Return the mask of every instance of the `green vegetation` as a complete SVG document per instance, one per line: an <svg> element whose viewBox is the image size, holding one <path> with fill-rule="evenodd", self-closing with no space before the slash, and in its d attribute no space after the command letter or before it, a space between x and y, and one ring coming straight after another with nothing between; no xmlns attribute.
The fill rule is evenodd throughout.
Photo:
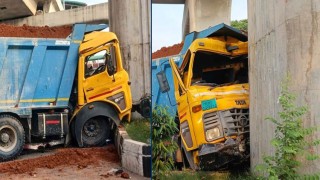
<svg viewBox="0 0 320 180"><path fill-rule="evenodd" d="M276 125L275 134L275 138L272 139L271 143L275 148L275 154L272 156L264 156L264 164L257 166L256 169L261 172L262 172L263 178L270 179L294 179L301 178L305 179L314 178L316 179L320 177L316 175L299 175L297 171L301 164L297 157L305 157L309 160L314 160L319 158L319 156L306 150L311 147L320 144L320 141L318 140L311 142L307 142L307 137L313 134L317 129L316 127L306 128L303 127L303 118L307 111L307 109L305 106L297 107L295 103L296 96L292 94L289 90L289 82L288 77L282 84L282 88L279 100L282 110L279 114L279 120L271 117L265 118L270 121Z"/></svg>
<svg viewBox="0 0 320 180"><path fill-rule="evenodd" d="M258 179L253 176L252 176L248 173L244 172L241 174L233 174L227 171L198 171L188 170L186 169L182 171L173 171L165 175L161 175L159 179L164 180L174 180L178 179L191 180L202 180L206 179L211 180L209 179L216 180L214 179L223 180L253 180Z"/></svg>
<svg viewBox="0 0 320 180"><path fill-rule="evenodd" d="M242 19L244 20L235 20L231 21L231 26L240 30L243 31L247 32L248 30L248 20L246 19Z"/></svg>
<svg viewBox="0 0 320 180"><path fill-rule="evenodd" d="M134 140L146 143L150 143L150 119L134 119L136 120L131 120L131 122L125 124L125 128L129 136Z"/></svg>
<svg viewBox="0 0 320 180"><path fill-rule="evenodd" d="M178 131L176 123L174 121L174 117L171 117L169 113L167 108L161 107L159 106L152 110L152 173L153 179L159 179L160 175L166 174L167 173L174 168L174 162L173 157L174 153L178 147L176 143L172 140L173 135L177 133Z"/></svg>
<svg viewBox="0 0 320 180"><path fill-rule="evenodd" d="M183 171L174 171L170 173L167 175L163 175L159 178L162 180L174 180L178 179L191 180L212 179L228 180L229 174L228 172L210 172L198 171L196 172L192 170L185 170Z"/></svg>

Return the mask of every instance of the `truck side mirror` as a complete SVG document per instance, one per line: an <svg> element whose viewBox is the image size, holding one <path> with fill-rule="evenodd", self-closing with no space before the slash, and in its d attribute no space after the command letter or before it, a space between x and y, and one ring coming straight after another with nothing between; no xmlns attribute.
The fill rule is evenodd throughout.
<svg viewBox="0 0 320 180"><path fill-rule="evenodd" d="M156 74L157 76L158 81L160 88L161 92L164 93L169 91L170 89L170 87L168 83L166 75L164 71L161 71Z"/></svg>
<svg viewBox="0 0 320 180"><path fill-rule="evenodd" d="M110 58L107 59L107 69L110 76L115 74L116 70L115 65L116 65L116 61L115 48L116 47L112 46L110 48Z"/></svg>

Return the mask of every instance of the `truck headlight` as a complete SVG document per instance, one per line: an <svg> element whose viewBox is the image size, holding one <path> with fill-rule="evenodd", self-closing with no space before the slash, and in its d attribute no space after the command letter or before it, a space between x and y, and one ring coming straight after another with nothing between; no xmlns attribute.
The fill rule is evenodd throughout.
<svg viewBox="0 0 320 180"><path fill-rule="evenodd" d="M216 127L212 129L208 129L206 132L206 137L208 141L211 141L221 136L220 129L217 127Z"/></svg>
<svg viewBox="0 0 320 180"><path fill-rule="evenodd" d="M121 93L118 93L114 95L107 98L108 100L112 101L118 105L121 110L124 110L126 107L125 101L125 97L123 92L119 92Z"/></svg>

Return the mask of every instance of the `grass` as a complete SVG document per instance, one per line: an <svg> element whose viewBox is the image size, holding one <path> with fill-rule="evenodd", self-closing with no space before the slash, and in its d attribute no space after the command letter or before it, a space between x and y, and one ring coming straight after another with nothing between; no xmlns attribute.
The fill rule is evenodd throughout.
<svg viewBox="0 0 320 180"><path fill-rule="evenodd" d="M137 141L146 143L150 143L150 120L148 119L132 119L130 123L126 123L125 126L125 128L128 134L131 138L132 139Z"/></svg>
<svg viewBox="0 0 320 180"><path fill-rule="evenodd" d="M229 173L225 172L212 172L198 171L188 170L185 170L181 171L173 171L169 174L165 176L160 177L161 180L174 180L178 179L191 180L200 180L204 179L208 180L212 179L227 180L229 176Z"/></svg>
<svg viewBox="0 0 320 180"><path fill-rule="evenodd" d="M189 169L185 169L181 171L173 171L166 175L160 177L160 180L174 180L178 179L191 180L236 180L254 180L258 178L256 177L251 175L247 172L243 172L240 174L234 174L228 171L194 171Z"/></svg>

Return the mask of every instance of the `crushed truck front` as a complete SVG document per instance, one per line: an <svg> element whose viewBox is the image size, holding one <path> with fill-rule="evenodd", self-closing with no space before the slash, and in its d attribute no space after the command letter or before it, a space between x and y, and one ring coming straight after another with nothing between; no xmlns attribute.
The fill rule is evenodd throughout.
<svg viewBox="0 0 320 180"><path fill-rule="evenodd" d="M249 94L248 75L247 42L243 42L235 38L226 36L214 37L197 39L191 44L182 62L182 65L178 68L173 59L169 61L172 69L179 122L180 129L181 147L191 167L195 169L211 170L220 168L229 163L236 162L238 163L249 159Z"/></svg>

